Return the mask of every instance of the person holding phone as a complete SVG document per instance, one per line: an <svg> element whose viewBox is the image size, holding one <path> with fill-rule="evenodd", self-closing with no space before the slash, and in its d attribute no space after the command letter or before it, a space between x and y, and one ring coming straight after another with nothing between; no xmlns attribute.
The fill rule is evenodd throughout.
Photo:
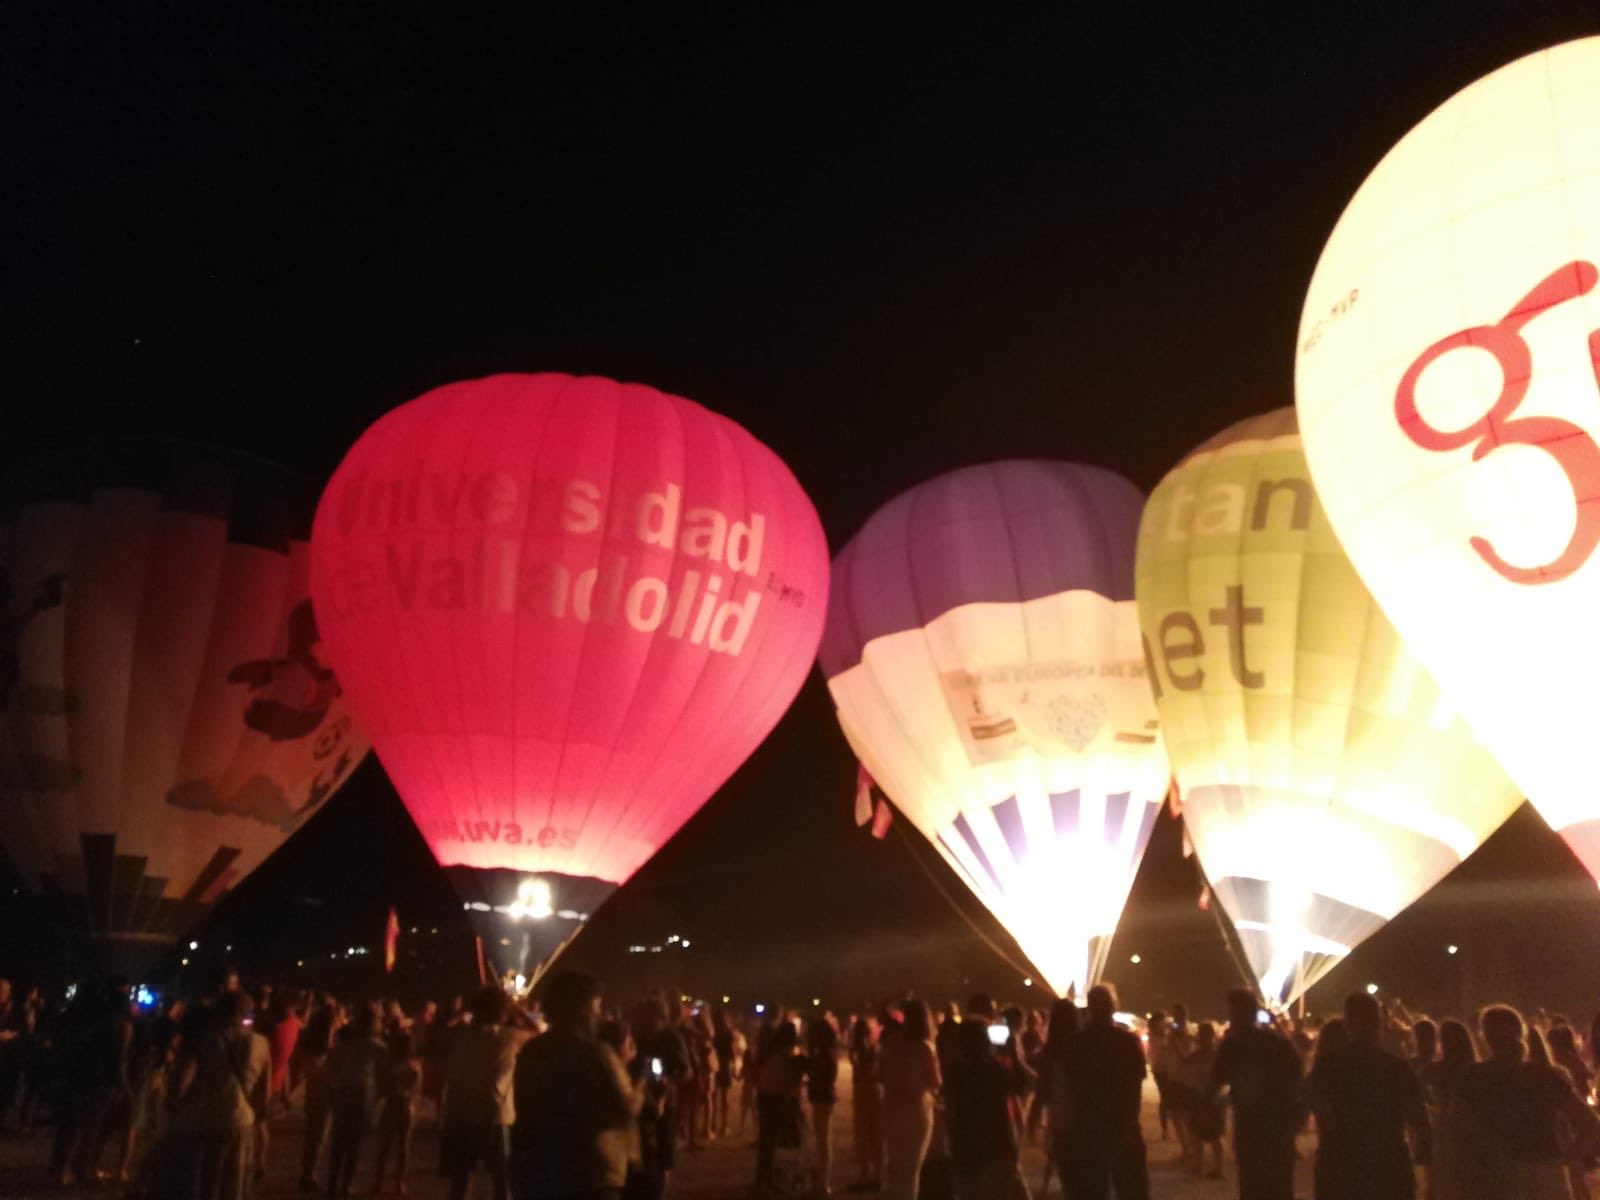
<svg viewBox="0 0 1600 1200"><path fill-rule="evenodd" d="M1241 1200L1292 1200L1296 1133L1302 1123L1300 1106L1301 1066L1297 1049L1269 1020L1263 1025L1256 993L1245 987L1228 992L1229 1026L1220 1044L1201 1103L1210 1103L1226 1087L1234 1112L1234 1144Z"/></svg>
<svg viewBox="0 0 1600 1200"><path fill-rule="evenodd" d="M997 1058L997 1049L1010 1042L1010 1032L1003 1022L989 1024L972 1017L958 1025L957 1053L945 1083L946 1121L957 1200L983 1200L1028 1194L1021 1176L1019 1143L1012 1110L1014 1101L1022 1094L1018 1076Z"/></svg>

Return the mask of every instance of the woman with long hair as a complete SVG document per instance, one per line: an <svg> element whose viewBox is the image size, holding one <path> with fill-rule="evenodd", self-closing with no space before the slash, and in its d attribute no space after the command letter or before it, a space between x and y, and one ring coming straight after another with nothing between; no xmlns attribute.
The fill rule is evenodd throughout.
<svg viewBox="0 0 1600 1200"><path fill-rule="evenodd" d="M800 1090L807 1073L807 1060L798 1050L798 1033L790 1019L779 1022L759 1055L756 1068L757 1086L756 1104L758 1136L756 1191L763 1194L773 1186L777 1151L780 1147L800 1145L803 1135L801 1125Z"/></svg>
<svg viewBox="0 0 1600 1200"><path fill-rule="evenodd" d="M942 1081L939 1061L934 1049L928 1009L921 1000L906 1000L899 1029L882 1043L880 1058L880 1077L883 1089L882 1114L886 1155L884 1200L917 1200L921 1168L929 1150L934 1120L934 1106Z"/></svg>
<svg viewBox="0 0 1600 1200"><path fill-rule="evenodd" d="M689 1053L693 1073L685 1090L687 1103L683 1123L683 1130L690 1152L698 1151L701 1141L709 1140L711 1133L711 1107L717 1063L713 1030L710 1017L703 1008L696 1008L686 1016L682 1028L682 1034Z"/></svg>
<svg viewBox="0 0 1600 1200"><path fill-rule="evenodd" d="M727 1007L718 1007L713 1014L713 1047L716 1063L711 1102L710 1135L726 1139L730 1132L730 1096L740 1058L739 1036L733 1025Z"/></svg>
<svg viewBox="0 0 1600 1200"><path fill-rule="evenodd" d="M1064 1073L1067 1046L1079 1030L1080 1014L1075 1002L1069 999L1058 999L1053 1003L1049 1013L1045 1042L1041 1053L1038 1074L1038 1087L1044 1110L1048 1141L1048 1147L1040 1194L1048 1194L1050 1178L1053 1170L1061 1178L1065 1194L1068 1176L1061 1172L1061 1164L1067 1161L1068 1138L1072 1117L1072 1104Z"/></svg>
<svg viewBox="0 0 1600 1200"><path fill-rule="evenodd" d="M806 1036L807 1059L807 1099L810 1105L813 1132L816 1142L819 1195L825 1198L831 1194L832 1144L832 1119L837 1098L836 1091L838 1072L838 1034L830 1017L818 1016L809 1023Z"/></svg>
<svg viewBox="0 0 1600 1200"><path fill-rule="evenodd" d="M1527 1029L1519 1012L1507 1006L1491 1006L1480 1013L1479 1026L1489 1057L1464 1068L1446 1119L1450 1178L1441 1181L1446 1195L1507 1197L1511 1200L1573 1200L1568 1168L1569 1154L1582 1154L1600 1145L1600 1123L1562 1074L1548 1064L1530 1060Z"/></svg>
<svg viewBox="0 0 1600 1200"><path fill-rule="evenodd" d="M1225 1107L1220 1096L1207 1096L1207 1088L1217 1055L1216 1029L1209 1021L1202 1021L1196 1024L1194 1045L1178 1066L1177 1073L1187 1097L1187 1104L1182 1119L1186 1122L1189 1153L1185 1166L1189 1174L1215 1179L1223 1178L1223 1157L1222 1140L1226 1123ZM1208 1147L1212 1152L1212 1164L1208 1170L1206 1163Z"/></svg>
<svg viewBox="0 0 1600 1200"><path fill-rule="evenodd" d="M879 1051L877 1026L871 1017L863 1015L855 1020L850 1032L849 1051L852 1073L852 1090L854 1150L860 1172L855 1191L878 1190L882 1179L883 1139L879 1082Z"/></svg>
<svg viewBox="0 0 1600 1200"><path fill-rule="evenodd" d="M1429 1200L1460 1200L1461 1194L1456 1188L1457 1178L1451 1158L1452 1148L1446 1124L1446 1117L1465 1071L1478 1060L1471 1032L1459 1021L1448 1019L1440 1022L1438 1032L1439 1056L1421 1070L1420 1075L1432 1127L1432 1160L1427 1169Z"/></svg>

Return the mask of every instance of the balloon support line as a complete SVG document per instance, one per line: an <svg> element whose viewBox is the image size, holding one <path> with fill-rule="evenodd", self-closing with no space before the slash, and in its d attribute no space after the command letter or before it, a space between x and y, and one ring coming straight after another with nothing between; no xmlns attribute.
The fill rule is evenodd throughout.
<svg viewBox="0 0 1600 1200"><path fill-rule="evenodd" d="M1261 996L1261 985L1250 966L1241 944L1235 941L1236 933L1223 912L1220 900L1210 882L1208 876L1196 857L1193 861L1210 899L1207 907L1216 922L1225 947L1245 984L1254 990L1260 999L1272 999Z"/></svg>
<svg viewBox="0 0 1600 1200"><path fill-rule="evenodd" d="M906 820L903 814L899 818L892 825L905 841L909 855L944 899L986 946L1021 975L1028 978L1038 973L1036 969L1022 966L984 931L921 858L911 836L906 830Z"/></svg>

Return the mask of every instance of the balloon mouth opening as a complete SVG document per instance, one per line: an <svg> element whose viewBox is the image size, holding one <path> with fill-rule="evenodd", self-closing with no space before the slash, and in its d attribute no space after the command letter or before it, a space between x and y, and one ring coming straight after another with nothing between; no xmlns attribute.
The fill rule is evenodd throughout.
<svg viewBox="0 0 1600 1200"><path fill-rule="evenodd" d="M532 872L501 868L480 868L456 865L444 869L462 903L464 912L482 949L482 974L513 984L518 992L532 987L579 933L596 910L617 890L619 884L589 876L576 876L553 872Z"/></svg>

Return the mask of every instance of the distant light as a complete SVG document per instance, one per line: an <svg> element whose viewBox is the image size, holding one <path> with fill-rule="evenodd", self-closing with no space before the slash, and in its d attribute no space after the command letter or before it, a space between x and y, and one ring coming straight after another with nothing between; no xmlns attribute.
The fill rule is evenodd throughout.
<svg viewBox="0 0 1600 1200"><path fill-rule="evenodd" d="M231 944L225 946L225 952L230 953L232 952L233 948Z"/></svg>
<svg viewBox="0 0 1600 1200"><path fill-rule="evenodd" d="M689 940L683 938L680 943L682 948L686 949L690 947L691 944Z"/></svg>
<svg viewBox="0 0 1600 1200"><path fill-rule="evenodd" d="M1023 987L1033 987L1033 981L1031 977L1023 979Z"/></svg>
<svg viewBox="0 0 1600 1200"><path fill-rule="evenodd" d="M1142 961L1142 956L1136 953L1130 956L1130 963L1134 965L1139 965Z"/></svg>
<svg viewBox="0 0 1600 1200"><path fill-rule="evenodd" d="M303 968L305 964L304 965L304 960L297 960L296 964L297 968Z"/></svg>
<svg viewBox="0 0 1600 1200"><path fill-rule="evenodd" d="M813 1007L819 1007L821 1003L820 998L813 997L811 1001Z"/></svg>
<svg viewBox="0 0 1600 1200"><path fill-rule="evenodd" d="M192 952L198 950L199 946L198 941L191 940L189 943L189 948Z"/></svg>
<svg viewBox="0 0 1600 1200"><path fill-rule="evenodd" d="M508 938L500 938L500 945L505 946L510 946L512 941Z"/></svg>
<svg viewBox="0 0 1600 1200"><path fill-rule="evenodd" d="M678 942L680 939L678 934L669 934L665 940L667 944L672 944Z"/></svg>
<svg viewBox="0 0 1600 1200"><path fill-rule="evenodd" d="M190 960L186 957L181 960L181 966L188 966Z"/></svg>
<svg viewBox="0 0 1600 1200"><path fill-rule="evenodd" d="M757 1003L754 1007L754 1011L758 1015L764 1014L766 1010L765 1005L761 1003Z"/></svg>
<svg viewBox="0 0 1600 1200"><path fill-rule="evenodd" d="M514 982L515 992L520 993L525 989L527 981L525 975L519 973L515 975Z"/></svg>
<svg viewBox="0 0 1600 1200"><path fill-rule="evenodd" d="M724 1004L730 1003L730 995L723 995L721 998L721 1002Z"/></svg>
<svg viewBox="0 0 1600 1200"><path fill-rule="evenodd" d="M1367 993L1370 995L1376 995L1380 989L1376 983L1369 983L1366 988Z"/></svg>
<svg viewBox="0 0 1600 1200"><path fill-rule="evenodd" d="M1452 956L1458 954L1458 945L1452 944L1447 947L1447 954L1452 955Z"/></svg>

